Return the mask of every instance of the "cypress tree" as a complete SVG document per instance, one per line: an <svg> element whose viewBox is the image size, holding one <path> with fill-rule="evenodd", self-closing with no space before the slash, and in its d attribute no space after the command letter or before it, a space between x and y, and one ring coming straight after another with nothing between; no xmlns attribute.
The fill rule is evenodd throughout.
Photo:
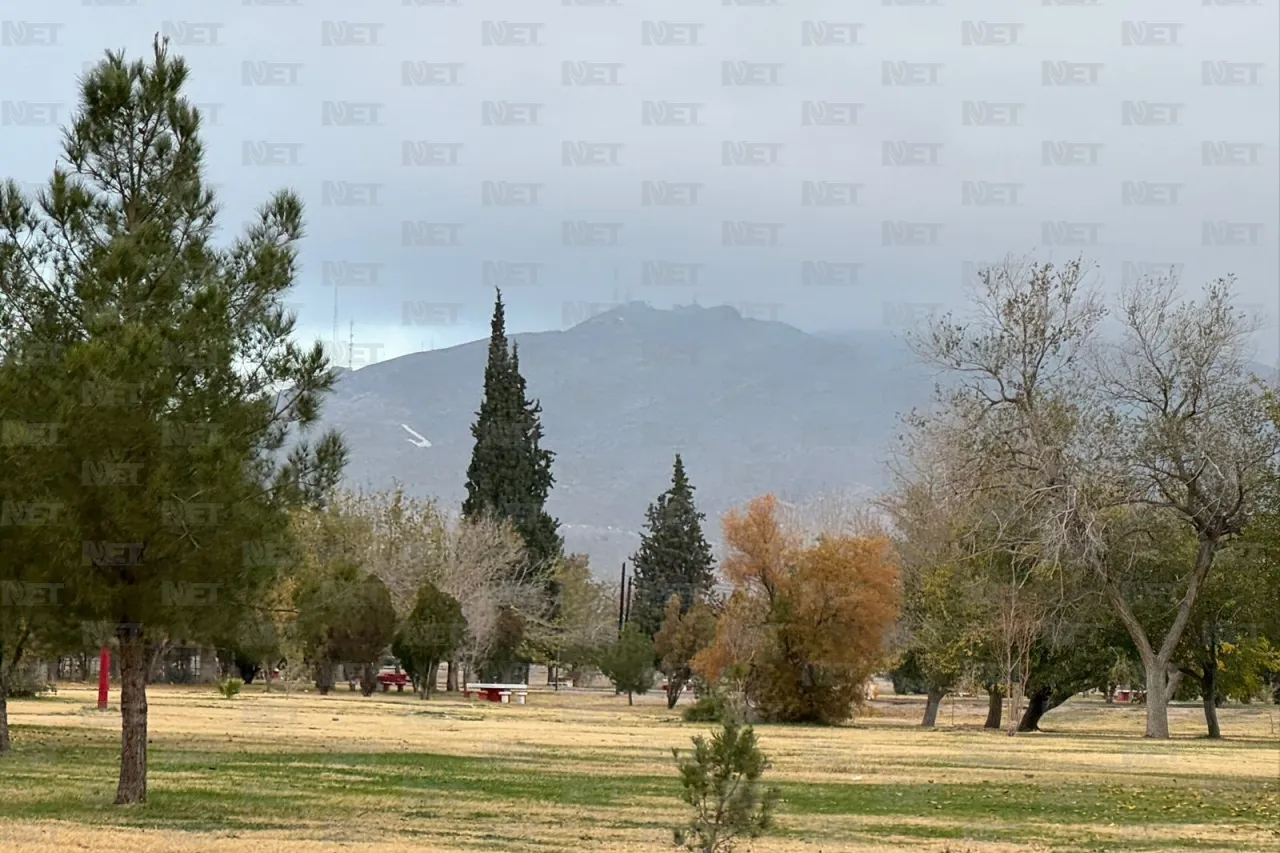
<svg viewBox="0 0 1280 853"><path fill-rule="evenodd" d="M680 595L682 613L688 612L697 597L710 591L714 582L711 549L702 532L701 523L706 515L697 511L693 497L694 488L688 480L681 456L676 454L671 485L646 511L646 532L642 534L641 544L633 558L635 585L630 621L649 637L655 635L662 625L666 603L672 594Z"/></svg>
<svg viewBox="0 0 1280 853"><path fill-rule="evenodd" d="M467 497L462 506L463 517L472 518L488 513L510 521L522 537L527 549L530 566L547 581L549 593L553 591L550 578L553 566L562 553L563 543L558 531L559 522L543 509L554 480L550 467L555 454L542 448L541 406L538 401L528 399L526 381L520 373L518 347L508 345L503 304L500 290L496 297L484 383L484 397L471 430L475 443L467 475Z"/></svg>

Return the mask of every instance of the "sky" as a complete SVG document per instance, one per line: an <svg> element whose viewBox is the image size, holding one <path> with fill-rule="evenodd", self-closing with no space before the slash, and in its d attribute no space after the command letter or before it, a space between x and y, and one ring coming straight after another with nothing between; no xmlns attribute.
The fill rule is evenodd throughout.
<svg viewBox="0 0 1280 853"><path fill-rule="evenodd" d="M229 236L277 189L293 188L307 205L302 271L291 299L303 338L329 341L336 362L357 368L420 350L450 346L487 335L495 285L503 289L510 332L563 329L619 303L734 305L743 315L815 330L895 328L961 305L977 269L1014 252L1062 262L1080 255L1097 264L1096 284L1112 295L1137 276L1176 270L1191 295L1208 280L1233 274L1241 304L1264 319L1258 358L1272 364L1280 357L1280 0L455 0L39 0L0 0L0 174L26 184L47 180L78 98L77 76L107 48L144 58L158 32L192 67L188 97L205 113L208 180L218 188Z"/></svg>

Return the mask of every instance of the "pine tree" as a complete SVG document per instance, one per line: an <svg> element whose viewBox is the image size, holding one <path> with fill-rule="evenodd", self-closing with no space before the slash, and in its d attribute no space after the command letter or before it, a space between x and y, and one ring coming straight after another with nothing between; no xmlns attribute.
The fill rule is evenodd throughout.
<svg viewBox="0 0 1280 853"><path fill-rule="evenodd" d="M654 685L654 648L651 638L643 634L633 625L628 625L616 641L601 652L598 662L599 669L613 684L617 691L627 693L629 706L633 704L633 694L646 694Z"/></svg>
<svg viewBox="0 0 1280 853"><path fill-rule="evenodd" d="M651 638L661 629L667 600L674 594L680 597L682 614L688 612L698 597L710 591L714 582L711 548L703 535L701 525L705 515L697 511L693 497L694 488L688 480L681 457L676 454L671 487L649 506L646 512L646 531L642 536L641 545L633 558L635 589L630 621Z"/></svg>
<svg viewBox="0 0 1280 853"><path fill-rule="evenodd" d="M303 230L301 202L293 192L278 192L228 247L215 246L217 199L204 181L199 113L182 94L189 70L158 38L152 62L125 63L122 53L111 53L83 78L78 109L64 135L63 157L35 206L10 181L0 192L0 315L22 321L0 327L10 379L40 390L25 417L39 431L41 458L25 455L0 473L0 491L58 504L58 524L77 555L56 561L67 618L108 627L119 641L122 738L117 804L145 803L147 792L147 675L154 645L173 637L213 643L235 628L244 612L269 591L287 558L288 511L337 482L347 453L334 432L283 452L289 437L304 439L333 380L320 344L305 350L293 342L294 320L282 303L297 273L297 244ZM35 472L49 491L26 492Z"/></svg>
<svg viewBox="0 0 1280 853"><path fill-rule="evenodd" d="M552 570L563 549L558 522L543 509L554 480L550 467L555 454L542 448L541 403L528 399L526 381L520 373L518 347L508 345L505 329L504 305L499 290L496 297L484 383L484 397L471 430L475 443L467 477L467 497L462 506L463 515L469 519L488 513L509 520L526 543L529 565L546 580L549 591L553 593Z"/></svg>

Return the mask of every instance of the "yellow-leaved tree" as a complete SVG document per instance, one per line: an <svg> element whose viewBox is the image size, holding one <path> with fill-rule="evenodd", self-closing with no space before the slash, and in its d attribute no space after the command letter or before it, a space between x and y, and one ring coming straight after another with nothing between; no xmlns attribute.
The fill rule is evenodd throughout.
<svg viewBox="0 0 1280 853"><path fill-rule="evenodd" d="M694 670L713 684L740 690L764 718L779 721L834 723L848 719L863 697L863 686L883 657L887 636L898 614L900 597L898 565L889 540L879 536L809 534L779 520L776 499L769 494L751 502L744 511L730 512L723 522L728 555L722 567L735 588L717 627L716 640L694 659Z"/></svg>

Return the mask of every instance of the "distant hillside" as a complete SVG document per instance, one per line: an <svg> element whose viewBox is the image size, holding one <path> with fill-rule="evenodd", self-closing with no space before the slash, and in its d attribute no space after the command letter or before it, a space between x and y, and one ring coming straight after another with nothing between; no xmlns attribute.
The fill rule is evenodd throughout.
<svg viewBox="0 0 1280 853"><path fill-rule="evenodd" d="M597 572L609 578L635 549L646 505L668 485L673 454L682 452L712 536L718 538L721 512L767 490L794 502L822 492L873 491L885 483L883 460L897 425L895 413L927 401L931 382L898 340L881 332L853 333L835 339L807 334L785 324L745 319L730 307L660 310L632 302L566 330L514 336L531 393L543 402L546 447L554 451L556 484L548 509L561 520L569 548L591 553ZM325 425L341 428L352 450L348 482L384 487L400 480L410 491L460 504L472 445L469 429L481 399L486 340L446 349L414 354L342 374L325 409ZM405 424L431 443L425 447L401 426Z"/></svg>

